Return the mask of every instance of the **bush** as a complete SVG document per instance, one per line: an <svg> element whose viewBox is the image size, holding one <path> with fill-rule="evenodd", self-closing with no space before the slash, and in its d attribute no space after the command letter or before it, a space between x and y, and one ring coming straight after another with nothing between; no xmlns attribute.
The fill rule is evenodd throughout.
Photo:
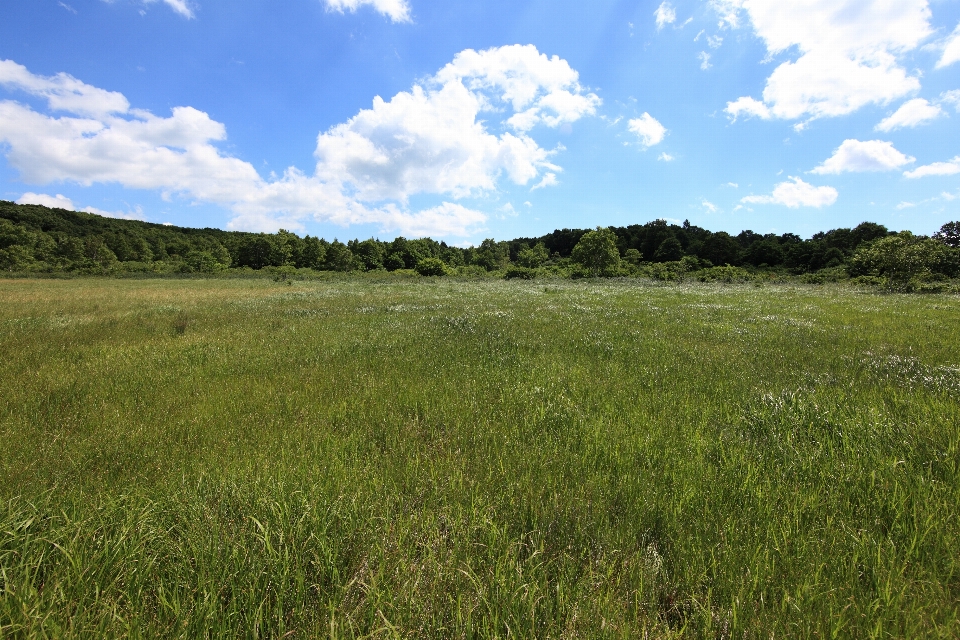
<svg viewBox="0 0 960 640"><path fill-rule="evenodd" d="M518 254L516 263L522 267L533 269L539 267L549 259L549 253L542 242L538 242L534 247L522 249Z"/></svg>
<svg viewBox="0 0 960 640"><path fill-rule="evenodd" d="M738 283L747 282L752 279L750 272L738 267L734 267L729 266L712 267L707 269L703 269L693 274L694 278L701 282L711 282Z"/></svg>
<svg viewBox="0 0 960 640"><path fill-rule="evenodd" d="M438 258L422 258L417 264L415 270L422 276L442 276L447 275L447 268L443 261Z"/></svg>
<svg viewBox="0 0 960 640"><path fill-rule="evenodd" d="M900 234L879 239L862 246L854 255L850 261L849 270L851 277L865 276L884 277L893 287L899 287L912 281L920 282L941 277L955 277L960 269L960 251L934 239L921 236L915 236L908 231Z"/></svg>
<svg viewBox="0 0 960 640"><path fill-rule="evenodd" d="M537 273L535 269L519 266L512 266L505 271L504 278L507 279L519 279L530 280L536 278Z"/></svg>

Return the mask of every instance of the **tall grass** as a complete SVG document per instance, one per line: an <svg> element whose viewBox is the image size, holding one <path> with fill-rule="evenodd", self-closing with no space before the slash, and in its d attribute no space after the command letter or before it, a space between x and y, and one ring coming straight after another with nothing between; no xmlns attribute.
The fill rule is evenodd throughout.
<svg viewBox="0 0 960 640"><path fill-rule="evenodd" d="M346 278L289 285L260 280L124 281L0 281L0 637L278 637L575 638L960 637L960 298L878 295L838 287L659 285L632 282L382 280Z"/></svg>

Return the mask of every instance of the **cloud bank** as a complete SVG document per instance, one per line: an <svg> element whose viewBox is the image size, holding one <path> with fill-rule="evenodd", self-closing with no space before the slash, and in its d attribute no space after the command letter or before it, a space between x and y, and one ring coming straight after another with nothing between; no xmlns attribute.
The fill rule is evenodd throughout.
<svg viewBox="0 0 960 640"><path fill-rule="evenodd" d="M542 54L532 45L516 45L480 51L464 50L435 75L386 101L376 96L371 107L319 134L315 151L316 163L312 175L290 166L279 179L264 180L249 162L223 154L216 145L226 139L226 127L194 107L175 107L168 118L131 108L124 95L88 85L64 73L49 77L37 76L13 61L0 61L0 87L44 100L49 114L13 100L0 101L0 137L8 162L30 184L69 182L85 185L111 183L221 205L235 212L229 227L254 230L300 229L305 218L344 225L369 224L411 235L469 235L486 221L487 215L449 200L426 210L410 211L409 197L423 194L456 200L490 194L505 179L522 186L540 179L539 187L554 185L560 168L550 160L556 152L541 148L530 134L537 127L555 128L595 114L601 100L580 86L577 72L564 60Z"/></svg>

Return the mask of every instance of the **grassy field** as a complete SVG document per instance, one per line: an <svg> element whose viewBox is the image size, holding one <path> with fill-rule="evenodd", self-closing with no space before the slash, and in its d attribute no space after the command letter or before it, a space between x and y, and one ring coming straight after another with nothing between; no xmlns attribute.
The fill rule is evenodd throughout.
<svg viewBox="0 0 960 640"><path fill-rule="evenodd" d="M960 304L956 296L877 295L840 287L660 285L634 281L483 281L348 277L287 285L264 280L0 280L0 637L764 638L960 637Z"/></svg>

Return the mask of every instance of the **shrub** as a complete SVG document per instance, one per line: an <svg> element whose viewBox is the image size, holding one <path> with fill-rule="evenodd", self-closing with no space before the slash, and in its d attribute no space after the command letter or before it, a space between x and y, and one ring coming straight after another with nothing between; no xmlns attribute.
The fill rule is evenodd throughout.
<svg viewBox="0 0 960 640"><path fill-rule="evenodd" d="M955 277L960 269L960 251L934 239L921 236L915 236L908 231L900 234L879 239L862 246L851 259L849 269L851 276L872 276L885 278L891 285L900 286L907 282L928 280L938 277Z"/></svg>
<svg viewBox="0 0 960 640"><path fill-rule="evenodd" d="M520 267L532 268L536 268L540 266L550 258L549 253L542 242L538 242L534 247L522 249L517 256L517 262Z"/></svg>
<svg viewBox="0 0 960 640"><path fill-rule="evenodd" d="M420 260L417 264L415 270L422 276L443 276L447 274L447 268L443 261L438 258L431 258L427 257Z"/></svg>
<svg viewBox="0 0 960 640"><path fill-rule="evenodd" d="M504 278L507 279L519 279L530 280L535 278L537 274L535 269L519 266L512 266L505 271Z"/></svg>

